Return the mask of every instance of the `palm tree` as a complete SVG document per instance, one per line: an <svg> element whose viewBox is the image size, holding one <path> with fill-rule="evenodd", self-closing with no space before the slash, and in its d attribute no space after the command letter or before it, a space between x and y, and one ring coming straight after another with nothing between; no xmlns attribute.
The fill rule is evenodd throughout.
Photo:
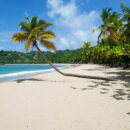
<svg viewBox="0 0 130 130"><path fill-rule="evenodd" d="M124 23L123 24L122 35L122 39L123 45L125 49L124 56L123 54L124 60L124 64L125 62L124 67L124 68L128 68L130 63L129 61L130 61L129 59L130 55L130 8L125 5L124 4L122 1L121 6L124 16L123 17Z"/></svg>
<svg viewBox="0 0 130 130"><path fill-rule="evenodd" d="M122 22L121 19L119 20L120 16L121 15L116 13L116 12L111 13L110 10L111 12L111 8L107 9L106 7L106 9L104 8L101 15L101 18L103 22L103 24L93 30L94 31L100 29L100 33L98 37L98 44L101 37L109 43L109 40L112 40L117 42L119 40L120 34L118 30L121 25Z"/></svg>
<svg viewBox="0 0 130 130"><path fill-rule="evenodd" d="M32 45L32 46L36 48L45 61L56 70L56 71L65 76L70 76L82 78L101 79L99 80L112 80L112 79L101 77L92 76L80 75L75 74L65 73L62 72L51 63L47 58L43 52L41 52L40 48L38 46L37 41L39 41L41 45L42 45L47 48L54 51L56 54L56 49L54 44L52 44L54 43L46 39L56 39L56 37L54 33L50 30L47 30L48 27L54 25L51 23L45 22L45 21L41 19L38 22L37 20L37 16L35 16L31 19L30 19L27 17L24 18L28 21L25 21L21 22L19 26L22 31L23 32L17 33L15 33L12 37L12 42L25 42L26 40L25 46L25 50L28 51L30 46Z"/></svg>
<svg viewBox="0 0 130 130"><path fill-rule="evenodd" d="M130 8L128 8L128 7L123 4L125 3L121 3L121 7L124 14L124 15L123 19L125 23L124 26L124 35L126 38L128 43L129 42L130 44Z"/></svg>

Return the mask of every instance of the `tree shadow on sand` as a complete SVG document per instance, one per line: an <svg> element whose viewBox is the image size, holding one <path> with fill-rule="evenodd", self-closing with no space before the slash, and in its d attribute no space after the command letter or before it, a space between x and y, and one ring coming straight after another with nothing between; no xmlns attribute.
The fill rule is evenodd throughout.
<svg viewBox="0 0 130 130"><path fill-rule="evenodd" d="M130 70L129 72L123 71L119 71L121 72L107 72L108 75L116 74L118 76L114 77L116 80L125 81L127 84L128 82L128 87L130 87Z"/></svg>
<svg viewBox="0 0 130 130"><path fill-rule="evenodd" d="M84 69L82 70L89 71L96 71L94 70L99 71L106 71L104 70L111 68L107 66L97 66L99 67L95 67L94 69Z"/></svg>
<svg viewBox="0 0 130 130"><path fill-rule="evenodd" d="M116 72L105 72L107 76L108 74L110 78L111 77L112 77L118 81L106 81L96 80L92 80L88 81L90 82L89 86L87 83L86 86L87 87L82 87L78 88L74 86L70 86L71 89L76 90L87 91L92 90L98 88L100 88L100 94L107 94L111 97L117 100L130 100L130 72L125 70L122 70L119 72L120 71ZM49 80L34 78L24 78L26 79L22 79L16 80L17 83L21 83L25 81L31 81L48 82L64 82L62 81ZM110 90L112 94L110 96L109 94ZM104 67L99 67L102 69L104 69ZM121 87L118 87L118 85L121 85ZM114 74L114 78L113 76Z"/></svg>
<svg viewBox="0 0 130 130"><path fill-rule="evenodd" d="M124 81L122 84L125 89L121 88L122 89L117 89L115 90L113 95L111 96L117 100L125 100L124 97L127 97L127 100L130 100L130 72L122 71L119 72L111 72L107 73L110 75L112 74L116 74L116 75L115 79L120 81Z"/></svg>
<svg viewBox="0 0 130 130"><path fill-rule="evenodd" d="M130 88L126 85L122 87L124 88L120 89L118 88L118 84L109 82L105 81L107 82L94 82L93 81L94 85L88 85L85 87L81 88L71 87L73 86L69 87L73 89L73 90L77 90L78 88L78 90L87 91L92 90L98 88L100 88L100 94L107 94L111 97L117 100L130 100ZM112 94L110 96L109 94L110 90ZM114 86L114 87L112 86L113 84ZM117 86L117 90L116 88Z"/></svg>
<svg viewBox="0 0 130 130"><path fill-rule="evenodd" d="M105 72L107 76L108 74L111 78L112 77L118 81L89 81L93 84L91 85L87 85L86 87L82 88L78 88L70 87L75 90L78 89L82 90L83 91L92 90L98 88L100 88L100 94L109 94L109 92L110 90L112 94L110 95L109 96L117 100L130 100L130 74L129 70L128 73L125 69L124 71L122 70L119 72ZM100 68L101 70L105 68L103 67L98 67L98 69ZM118 85L120 84L122 87L119 88ZM114 73L114 78L113 76ZM89 71L88 69L87 71Z"/></svg>
<svg viewBox="0 0 130 130"><path fill-rule="evenodd" d="M21 83L25 81L45 81L45 80L33 78L26 78L24 79L20 79L16 80L17 83Z"/></svg>
<svg viewBox="0 0 130 130"><path fill-rule="evenodd" d="M43 81L43 79L33 78L24 78L26 79L22 79L14 80L18 83L21 83L25 81L39 81L44 82L42 81L47 82L57 82L54 80L48 80L44 79Z"/></svg>
<svg viewBox="0 0 130 130"><path fill-rule="evenodd" d="M126 96L127 100L130 100L130 94L127 90L121 89L117 89L113 92L115 93L111 96L117 100L125 100L125 98Z"/></svg>
<svg viewBox="0 0 130 130"><path fill-rule="evenodd" d="M130 112L126 113L126 114L130 115Z"/></svg>
<svg viewBox="0 0 130 130"><path fill-rule="evenodd" d="M110 86L109 81L105 81L101 82L92 81L92 83L95 85L87 85L87 86L82 88L78 88L71 86L69 87L73 89L75 89L73 90L79 89L83 91L88 90L92 90L98 87L103 86ZM102 90L110 90L106 88L102 88Z"/></svg>

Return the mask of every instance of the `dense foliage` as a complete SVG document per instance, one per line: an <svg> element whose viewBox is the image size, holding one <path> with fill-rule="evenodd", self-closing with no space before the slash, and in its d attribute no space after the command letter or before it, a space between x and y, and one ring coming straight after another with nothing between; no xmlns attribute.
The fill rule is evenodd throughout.
<svg viewBox="0 0 130 130"><path fill-rule="evenodd" d="M127 68L129 66L130 62L130 8L129 8L122 3L121 2L121 6L123 13L123 17L121 17L121 15L115 12L110 12L113 10L111 9L103 9L101 16L101 17L103 24L98 27L94 29L94 31L99 30L100 30L100 33L98 37L98 42L97 46L93 47L91 47L91 42L84 43L83 48L82 56L82 60L85 62L90 62L102 64L108 64L111 66L122 66L125 68Z"/></svg>
<svg viewBox="0 0 130 130"><path fill-rule="evenodd" d="M107 45L98 45L94 47L92 47L90 42L86 42L88 43L84 43L83 48L82 55L82 59L84 63L92 62L94 63L103 64L107 64L111 66L122 66L127 67L130 63L130 53L128 53L126 54L125 48L121 45L113 46L112 49L109 45L105 44Z"/></svg>
<svg viewBox="0 0 130 130"><path fill-rule="evenodd" d="M0 53L0 64L42 64L47 63L43 59L38 52L34 51L27 53L15 52L9 51L5 51L1 50ZM80 56L80 55L82 51L82 49L78 49L76 50L58 50L56 54L54 54L50 52L44 52L48 59L52 61L54 63L76 63L81 61Z"/></svg>

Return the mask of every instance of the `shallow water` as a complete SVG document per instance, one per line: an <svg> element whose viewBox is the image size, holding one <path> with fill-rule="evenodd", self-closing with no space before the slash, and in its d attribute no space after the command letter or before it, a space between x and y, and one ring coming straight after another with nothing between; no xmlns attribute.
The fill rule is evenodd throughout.
<svg viewBox="0 0 130 130"><path fill-rule="evenodd" d="M38 74L43 73L45 73L50 72L54 70L50 65L35 65L37 64L33 65L25 65L19 64L21 65L0 65L0 82L11 80L22 78ZM65 66L61 65L56 65L56 67L58 67L60 69L65 68Z"/></svg>

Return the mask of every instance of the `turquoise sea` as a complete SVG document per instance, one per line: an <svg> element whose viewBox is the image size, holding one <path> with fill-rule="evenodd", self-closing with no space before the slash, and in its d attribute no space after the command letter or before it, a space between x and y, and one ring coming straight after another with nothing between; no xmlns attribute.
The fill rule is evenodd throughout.
<svg viewBox="0 0 130 130"><path fill-rule="evenodd" d="M54 70L50 65L36 65L38 64L32 65L25 65L19 64L21 65L0 65L0 82L11 80L19 79L22 78L35 75L39 74L44 73L50 72ZM60 69L64 68L67 66L59 65L54 65Z"/></svg>

